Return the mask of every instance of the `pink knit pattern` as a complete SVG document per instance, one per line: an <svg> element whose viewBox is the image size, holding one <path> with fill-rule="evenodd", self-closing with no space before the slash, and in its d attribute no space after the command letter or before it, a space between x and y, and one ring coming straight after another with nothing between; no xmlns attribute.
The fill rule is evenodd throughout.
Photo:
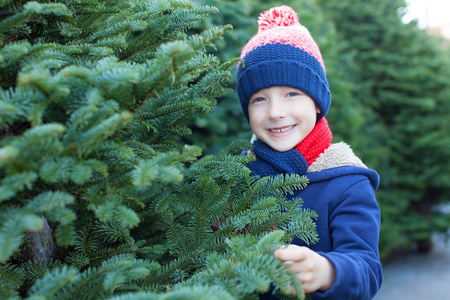
<svg viewBox="0 0 450 300"><path fill-rule="evenodd" d="M261 13L257 23L259 28L258 33L275 27L283 26L285 27L297 24L299 24L299 20L298 16L294 10L288 6L284 5L285 6L271 8L270 10L264 12L264 14Z"/></svg>
<svg viewBox="0 0 450 300"><path fill-rule="evenodd" d="M275 7L262 14L258 22L259 29L257 34L246 44L241 53L240 57L242 58L251 51L259 46L271 43L273 44L277 43L286 44L302 49L318 60L322 67L325 69L324 63L319 48L311 36L308 30L298 22L298 16L292 8L285 6Z"/></svg>

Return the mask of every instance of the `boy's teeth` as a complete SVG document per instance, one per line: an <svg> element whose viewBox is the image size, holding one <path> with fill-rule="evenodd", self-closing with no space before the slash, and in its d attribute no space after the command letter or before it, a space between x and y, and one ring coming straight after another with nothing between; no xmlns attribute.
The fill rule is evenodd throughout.
<svg viewBox="0 0 450 300"><path fill-rule="evenodd" d="M293 126L287 126L289 127L285 127L280 129L270 129L271 132L278 133L283 132L289 130L293 128Z"/></svg>

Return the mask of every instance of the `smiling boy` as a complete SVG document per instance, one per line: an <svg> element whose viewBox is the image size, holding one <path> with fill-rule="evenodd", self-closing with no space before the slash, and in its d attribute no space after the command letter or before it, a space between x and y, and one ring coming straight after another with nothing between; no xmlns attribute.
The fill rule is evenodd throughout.
<svg viewBox="0 0 450 300"><path fill-rule="evenodd" d="M316 244L308 245L299 238L293 240L292 244L275 251L275 257L285 262L301 282L305 292L315 299L372 299L381 286L382 273L378 250L378 243L380 224L380 210L375 198L375 190L380 182L377 172L367 168L346 143L331 143L332 134L325 117L331 104L331 97L322 57L318 47L306 28L299 23L297 14L288 6L274 7L260 16L258 32L245 46L241 54L244 64L239 64L237 89L242 109L256 138L252 145L256 159L247 165L258 176L272 176L280 174L293 174L306 175L309 180L308 187L292 196L304 199L304 208L316 211L319 217L316 222L319 240ZM265 293L260 299L271 299L275 297L272 293Z"/></svg>
<svg viewBox="0 0 450 300"><path fill-rule="evenodd" d="M257 92L251 97L248 105L250 125L253 132L257 137L276 151L285 152L297 146L312 130L316 124L316 114L320 113L320 109L316 107L315 102L305 93L298 89L284 86L282 87L274 86L269 88L265 88Z"/></svg>

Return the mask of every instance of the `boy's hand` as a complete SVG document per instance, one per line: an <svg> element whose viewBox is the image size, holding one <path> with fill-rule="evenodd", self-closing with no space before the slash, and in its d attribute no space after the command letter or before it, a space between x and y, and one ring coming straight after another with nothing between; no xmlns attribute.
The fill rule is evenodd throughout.
<svg viewBox="0 0 450 300"><path fill-rule="evenodd" d="M335 280L335 270L333 264L326 258L313 251L306 247L302 247L295 245L289 245L289 246L277 249L274 254L275 258L285 262L288 265L290 265L290 270L296 273L298 279L301 281L303 289L305 293L312 293L318 291L326 291L332 286ZM291 294L293 294L295 290L291 289Z"/></svg>

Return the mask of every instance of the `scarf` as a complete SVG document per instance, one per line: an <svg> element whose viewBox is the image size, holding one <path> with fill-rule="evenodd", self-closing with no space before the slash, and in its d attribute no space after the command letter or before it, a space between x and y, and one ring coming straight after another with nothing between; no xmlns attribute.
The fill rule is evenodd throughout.
<svg viewBox="0 0 450 300"><path fill-rule="evenodd" d="M309 167L330 145L332 138L332 134L326 119L322 118L304 140L294 148L285 152L280 152L273 149L262 141L258 139L253 143L253 149L256 156L256 160L249 163L248 166L255 174L262 177L267 176L274 176L280 174L295 174L304 175Z"/></svg>

